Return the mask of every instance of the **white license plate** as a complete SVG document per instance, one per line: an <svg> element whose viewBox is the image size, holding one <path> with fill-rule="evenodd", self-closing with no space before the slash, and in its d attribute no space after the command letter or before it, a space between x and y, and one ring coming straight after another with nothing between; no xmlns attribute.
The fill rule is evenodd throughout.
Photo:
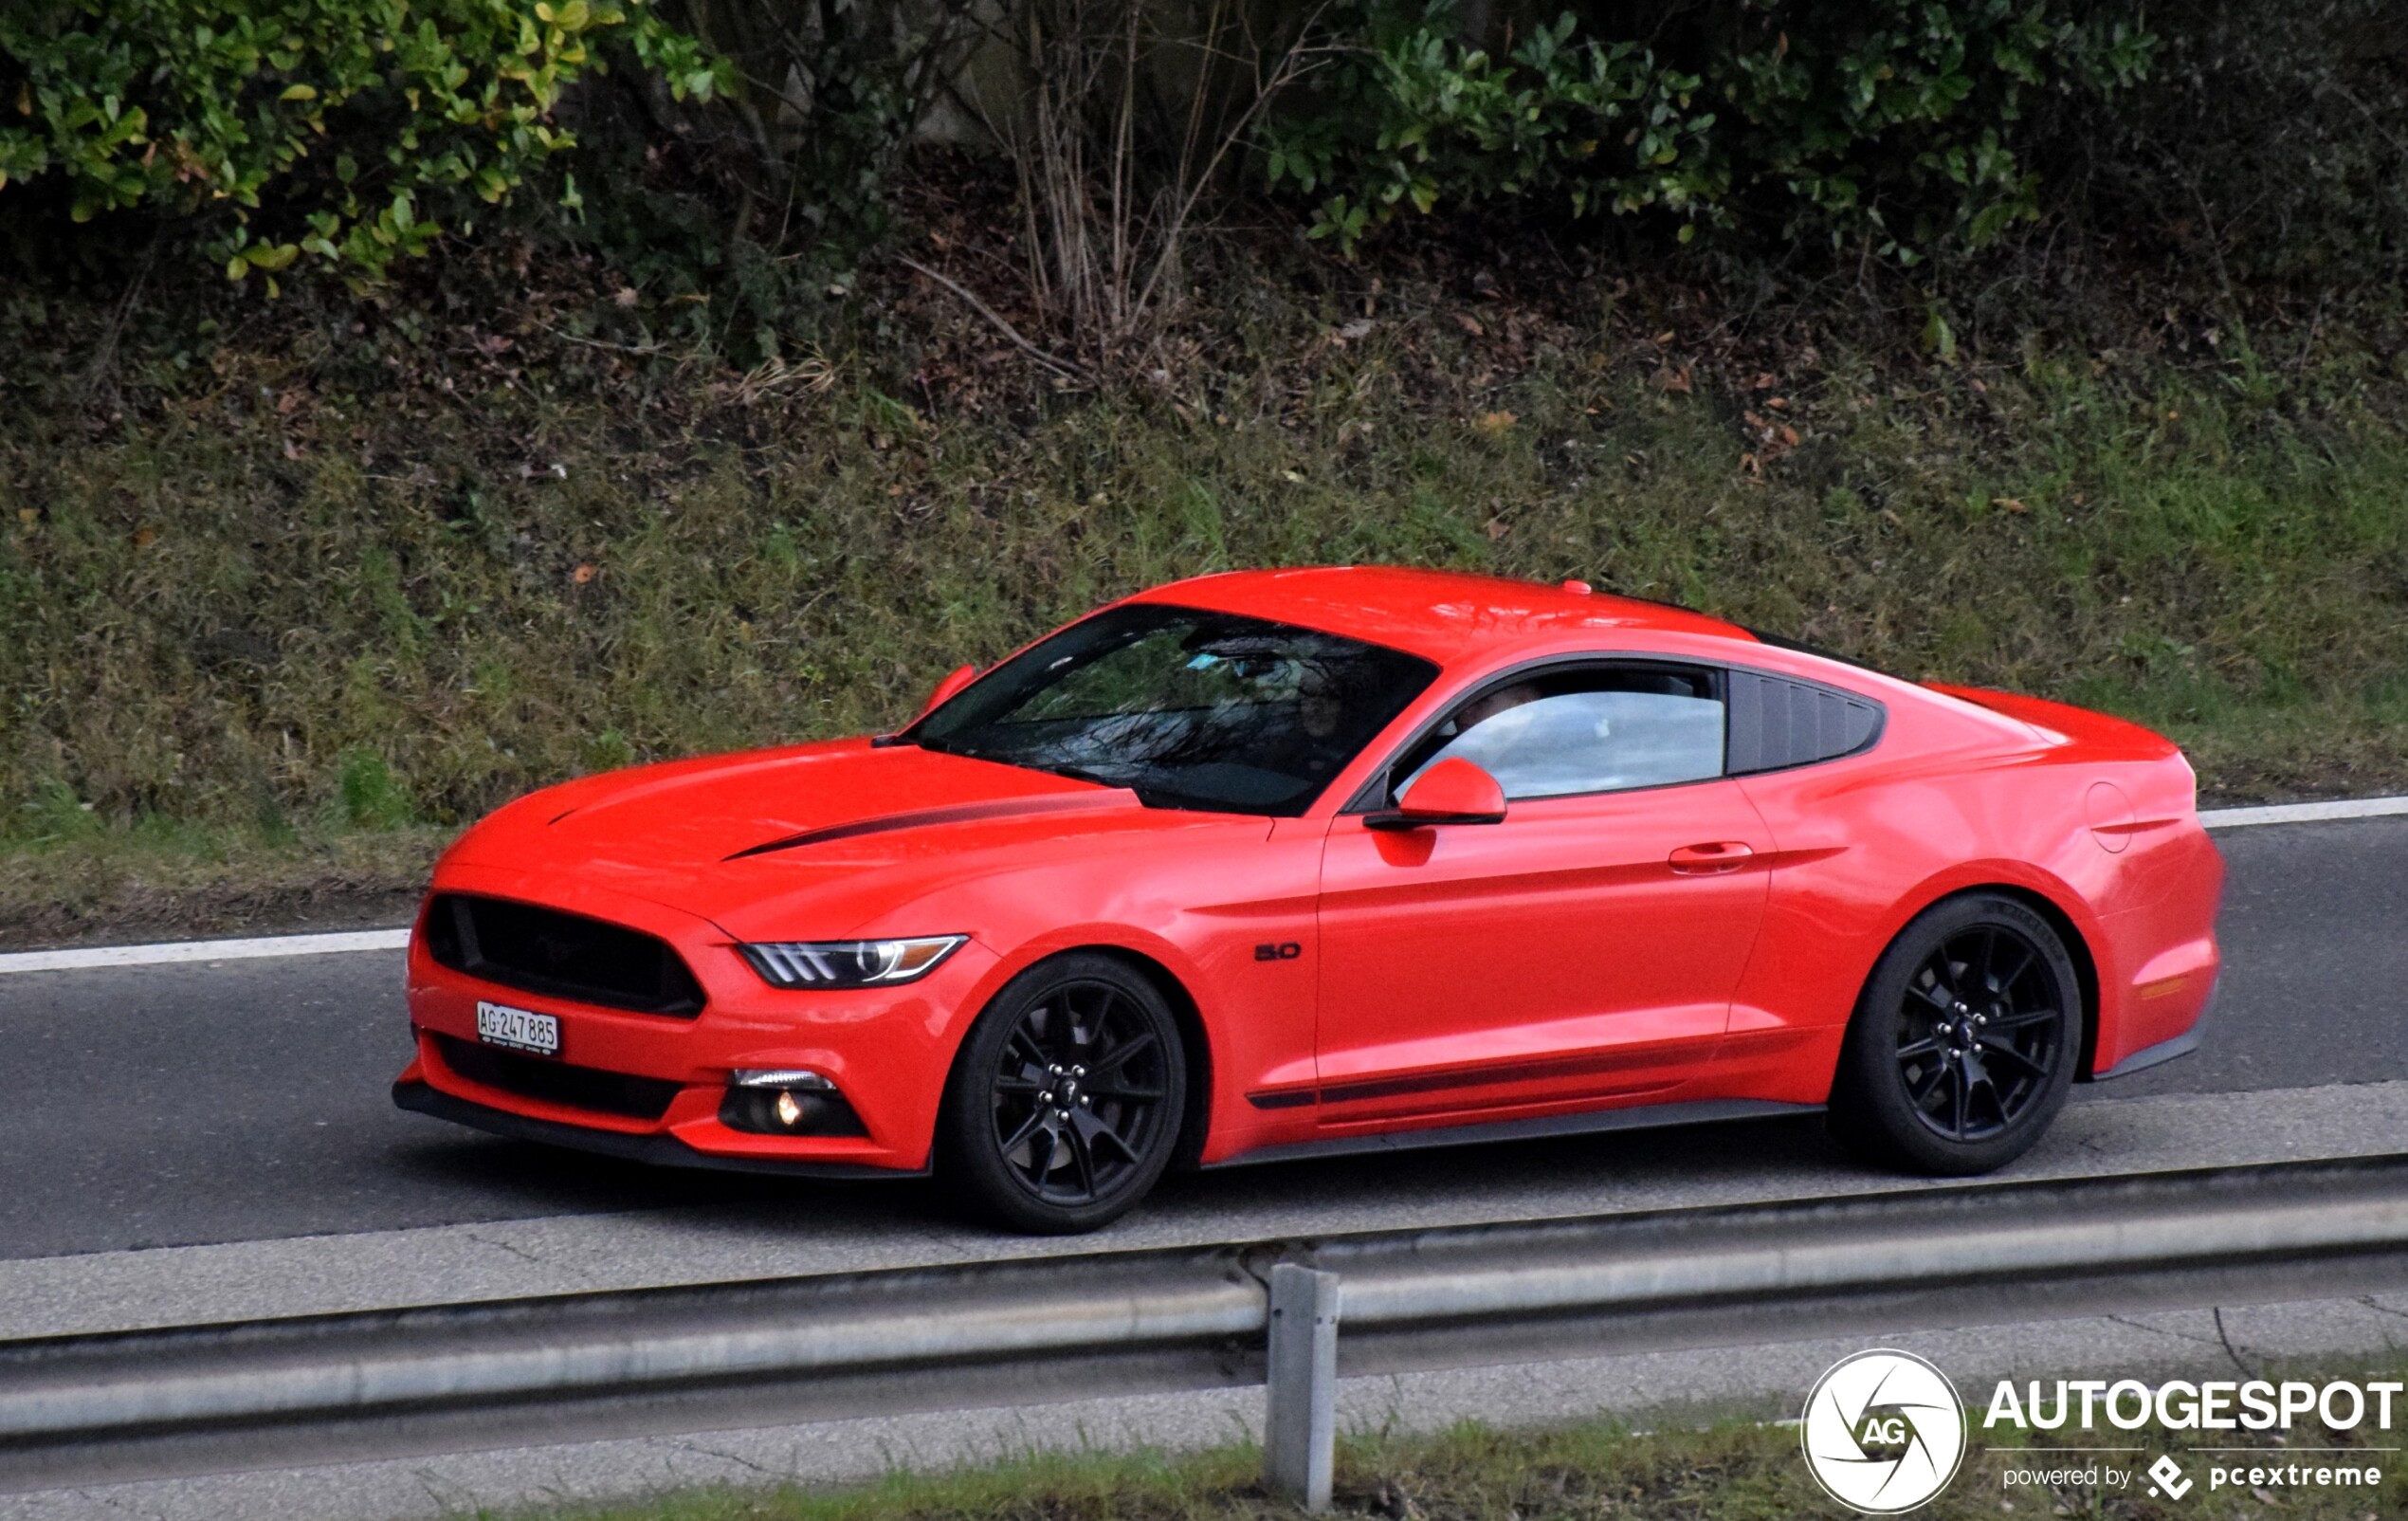
<svg viewBox="0 0 2408 1521"><path fill-rule="evenodd" d="M483 1043L556 1057L559 1051L559 1023L556 1017L480 1000L477 1006L478 1037Z"/></svg>

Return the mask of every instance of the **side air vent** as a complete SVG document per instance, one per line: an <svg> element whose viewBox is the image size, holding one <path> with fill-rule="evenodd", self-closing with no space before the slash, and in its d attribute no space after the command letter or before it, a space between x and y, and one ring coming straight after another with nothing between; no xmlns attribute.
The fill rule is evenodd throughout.
<svg viewBox="0 0 2408 1521"><path fill-rule="evenodd" d="M703 991L673 948L658 938L634 929L537 906L463 894L442 894L431 903L427 921L428 947L438 964L503 986L623 1010L691 1018L703 1008Z"/></svg>
<svg viewBox="0 0 2408 1521"><path fill-rule="evenodd" d="M1726 770L1735 775L1770 771L1837 758L1869 748L1878 740L1886 715L1877 704L1808 682L1734 670L1728 677L1728 747Z"/></svg>

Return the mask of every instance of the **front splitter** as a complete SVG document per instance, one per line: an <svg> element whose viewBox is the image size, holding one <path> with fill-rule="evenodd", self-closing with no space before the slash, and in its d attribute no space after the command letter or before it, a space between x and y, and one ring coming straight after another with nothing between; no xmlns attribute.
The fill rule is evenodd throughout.
<svg viewBox="0 0 2408 1521"><path fill-rule="evenodd" d="M632 1135L524 1116L446 1093L420 1079L395 1082L392 1095L397 1107L504 1137L609 1156L651 1165L837 1181L925 1177L930 1168L904 1169L844 1163L725 1156L701 1151L672 1135Z"/></svg>

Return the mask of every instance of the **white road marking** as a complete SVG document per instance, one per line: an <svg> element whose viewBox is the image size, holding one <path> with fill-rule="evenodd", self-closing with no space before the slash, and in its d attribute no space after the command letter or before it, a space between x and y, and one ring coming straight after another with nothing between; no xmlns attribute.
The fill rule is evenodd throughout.
<svg viewBox="0 0 2408 1521"><path fill-rule="evenodd" d="M2408 797L2387 797L2266 806L2202 810L2199 815L2202 823L2210 830L2259 825L2329 821L2408 815Z"/></svg>
<svg viewBox="0 0 2408 1521"><path fill-rule="evenodd" d="M0 974L288 957L406 948L408 929L392 929L0 954ZM2199 819L2211 830L2261 825L2345 820L2408 815L2408 796L2277 805L2203 810Z"/></svg>
<svg viewBox="0 0 2408 1521"><path fill-rule="evenodd" d="M0 974L290 957L406 948L410 932L406 927L375 930L83 948L0 954Z"/></svg>

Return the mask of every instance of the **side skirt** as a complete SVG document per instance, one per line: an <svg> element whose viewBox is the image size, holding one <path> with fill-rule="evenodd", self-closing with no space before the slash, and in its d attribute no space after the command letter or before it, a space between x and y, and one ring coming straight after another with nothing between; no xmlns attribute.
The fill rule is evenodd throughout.
<svg viewBox="0 0 2408 1521"><path fill-rule="evenodd" d="M1822 1112L1824 1106L1742 1099L1717 1099L1623 1108L1458 1126L1443 1127L1271 1145L1204 1165L1205 1170L1287 1161L1633 1129L1656 1128L1722 1121L1802 1115Z"/></svg>

